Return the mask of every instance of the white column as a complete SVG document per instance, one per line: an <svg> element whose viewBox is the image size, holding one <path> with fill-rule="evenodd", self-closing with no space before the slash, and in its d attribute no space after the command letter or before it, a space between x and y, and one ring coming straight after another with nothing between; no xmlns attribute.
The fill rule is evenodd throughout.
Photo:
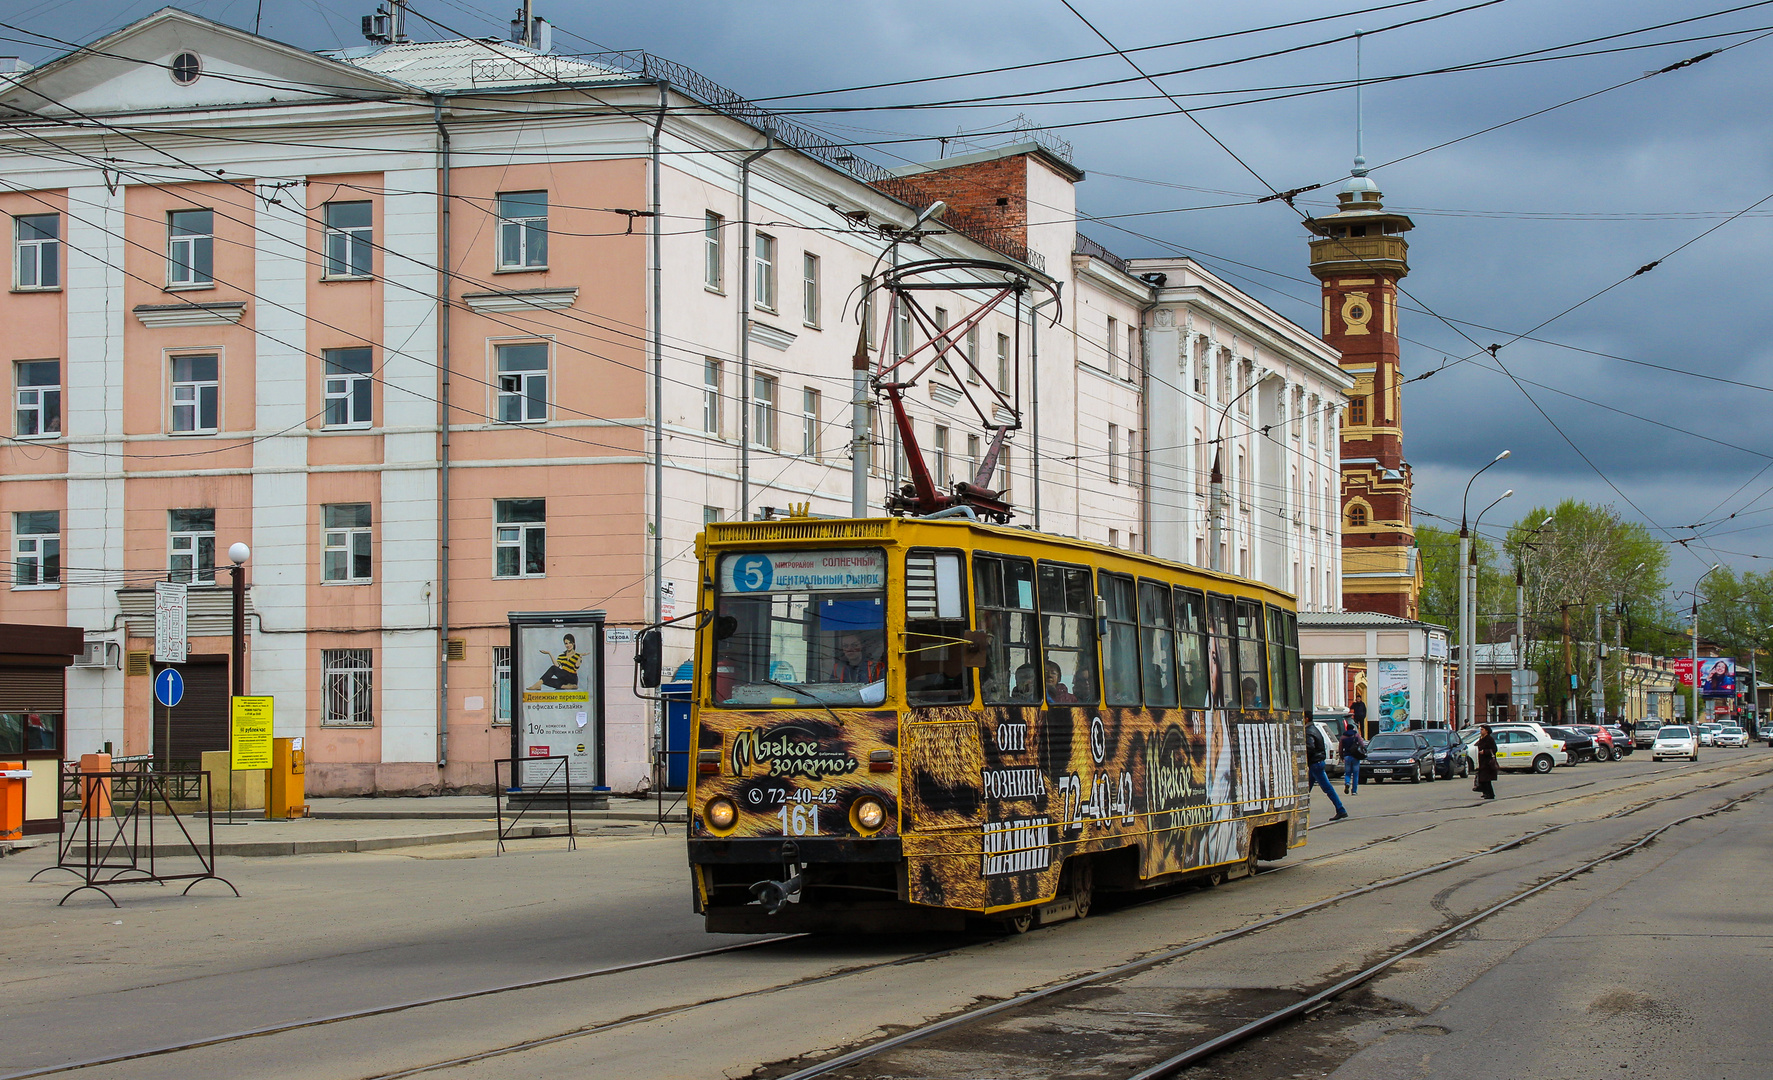
<svg viewBox="0 0 1773 1080"><path fill-rule="evenodd" d="M274 734L280 737L301 737L306 731L309 682L319 677L308 661L306 633L264 632L264 628L288 632L307 625L306 598L310 573L309 540L312 520L308 505L306 416L308 375L312 367L306 354L307 224L298 192L284 190L277 205L259 199L256 205L255 301L252 317L258 332L255 339L256 431L289 433L259 440L254 447L252 555L247 569L257 618L252 641L250 693L275 697ZM218 548L225 549L233 538L218 537ZM261 194L278 197L275 187L265 187Z"/></svg>
<svg viewBox="0 0 1773 1080"><path fill-rule="evenodd" d="M386 762L435 762L437 754L437 635L434 627L434 591L438 585L437 475L439 396L436 307L438 248L436 170L430 168L387 171L383 182L391 193L382 201L385 239L383 313L383 425L390 429L416 426L424 431L385 434L381 497L376 520L379 531L383 630L376 679L379 687L382 760Z"/></svg>
<svg viewBox="0 0 1773 1080"><path fill-rule="evenodd" d="M119 454L123 448L124 325L125 187L113 193L102 184L70 187L66 253L67 353L64 364L64 433L73 439L101 438L100 442L80 442L80 453L67 454L66 510L62 519L63 565L82 569L68 572L64 587L68 625L100 632L113 626L119 611L115 590L124 579L124 484ZM111 669L102 671L69 671L66 702L67 748L70 755L96 751L109 740L117 753L150 751L148 745L124 747L124 672Z"/></svg>

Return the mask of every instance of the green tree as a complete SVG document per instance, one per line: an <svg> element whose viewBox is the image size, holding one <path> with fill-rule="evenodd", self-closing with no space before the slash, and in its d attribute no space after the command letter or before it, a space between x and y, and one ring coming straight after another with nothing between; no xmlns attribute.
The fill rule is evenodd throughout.
<svg viewBox="0 0 1773 1080"><path fill-rule="evenodd" d="M1458 561L1459 539L1456 531L1418 525L1415 530L1415 539L1424 579L1418 607L1419 619L1450 628L1455 644L1458 639ZM1512 571L1502 566L1498 547L1480 536L1472 536L1473 550L1479 569L1478 581L1477 628L1480 641L1499 640L1493 625L1500 618L1512 618Z"/></svg>

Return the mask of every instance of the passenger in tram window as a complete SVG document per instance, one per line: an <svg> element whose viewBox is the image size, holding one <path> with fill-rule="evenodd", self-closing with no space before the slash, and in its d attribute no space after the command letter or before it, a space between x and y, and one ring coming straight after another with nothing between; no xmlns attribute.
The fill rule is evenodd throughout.
<svg viewBox="0 0 1773 1080"><path fill-rule="evenodd" d="M884 666L880 660L871 659L867 645L860 634L855 632L846 632L839 637L839 652L832 669L831 681L841 683L870 683L878 681L884 677Z"/></svg>
<svg viewBox="0 0 1773 1080"><path fill-rule="evenodd" d="M1085 658L1074 675L1071 685L1073 702L1095 704L1099 699L1094 680L1093 667Z"/></svg>
<svg viewBox="0 0 1773 1080"><path fill-rule="evenodd" d="M1242 702L1252 707L1262 707L1262 702L1256 680L1252 677L1246 676L1241 680Z"/></svg>
<svg viewBox="0 0 1773 1080"><path fill-rule="evenodd" d="M1036 670L1033 664L1024 664L1017 668L1012 696L1016 701L1029 701L1038 700L1040 693L1036 678Z"/></svg>
<svg viewBox="0 0 1773 1080"><path fill-rule="evenodd" d="M1053 704L1071 704L1077 702L1077 698L1062 681L1062 675L1059 663L1052 661L1047 661L1045 666L1047 699Z"/></svg>

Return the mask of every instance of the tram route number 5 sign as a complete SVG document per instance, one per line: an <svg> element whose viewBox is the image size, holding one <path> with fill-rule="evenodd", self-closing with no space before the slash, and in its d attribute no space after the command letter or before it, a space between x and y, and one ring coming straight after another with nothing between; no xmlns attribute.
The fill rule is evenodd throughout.
<svg viewBox="0 0 1773 1080"><path fill-rule="evenodd" d="M266 770L272 767L272 726L274 698L270 696L240 696L231 698L232 758L231 765L232 771Z"/></svg>
<svg viewBox="0 0 1773 1080"><path fill-rule="evenodd" d="M187 662L188 639L187 582L162 581L155 584L154 613L154 660L163 664L183 664Z"/></svg>

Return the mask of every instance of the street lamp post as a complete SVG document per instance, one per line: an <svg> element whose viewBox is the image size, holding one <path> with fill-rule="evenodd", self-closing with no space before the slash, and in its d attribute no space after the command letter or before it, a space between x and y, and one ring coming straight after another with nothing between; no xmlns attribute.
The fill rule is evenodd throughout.
<svg viewBox="0 0 1773 1080"><path fill-rule="evenodd" d="M1462 722L1459 726L1468 728L1472 725L1473 655L1475 620L1470 613L1471 602L1469 574L1466 569L1471 555L1471 532L1467 523L1467 503L1472 483L1486 470L1512 454L1506 448L1488 463L1474 473L1466 485L1461 504L1461 525L1459 537L1459 632L1461 640L1459 670L1459 710Z"/></svg>
<svg viewBox="0 0 1773 1080"><path fill-rule="evenodd" d="M1699 588L1705 577L1719 569L1722 564L1714 564L1696 580L1693 593L1691 651L1690 655L1692 684L1690 700L1691 704L1689 720L1695 742L1698 737L1700 676L1698 663L1699 615Z"/></svg>
<svg viewBox="0 0 1773 1080"><path fill-rule="evenodd" d="M1524 555L1516 554L1516 630L1514 650L1514 662L1516 670L1525 670L1524 585ZM1528 533L1528 537L1534 537L1554 520L1554 515L1549 515ZM1523 550L1538 550L1528 539L1522 539L1518 546ZM1517 705L1515 720L1524 719Z"/></svg>
<svg viewBox="0 0 1773 1080"><path fill-rule="evenodd" d="M1475 655L1478 594L1478 567L1476 558L1475 545L1471 545L1470 557L1466 568L1469 578L1470 611L1467 620L1470 631L1469 639L1472 643L1472 651ZM1513 489L1507 489L1504 493L1478 513L1473 521L1472 530L1476 534L1483 515L1502 501L1514 495ZM1472 673L1475 679L1475 658L1473 659ZM1467 713L1467 727L1471 721L1471 715ZM1475 707L1475 692L1472 698Z"/></svg>
<svg viewBox="0 0 1773 1080"><path fill-rule="evenodd" d="M245 614L245 563L251 555L247 544L237 542L229 547L228 554L232 564L232 605L231 676L231 696L236 697L244 696Z"/></svg>
<svg viewBox="0 0 1773 1080"><path fill-rule="evenodd" d="M1214 441L1215 451L1210 475L1208 560L1210 568L1217 571L1225 570L1221 547L1224 537L1222 515L1226 504L1225 481L1222 463L1223 432L1231 407L1258 385L1258 380L1252 379L1247 387L1224 403L1216 429Z"/></svg>

